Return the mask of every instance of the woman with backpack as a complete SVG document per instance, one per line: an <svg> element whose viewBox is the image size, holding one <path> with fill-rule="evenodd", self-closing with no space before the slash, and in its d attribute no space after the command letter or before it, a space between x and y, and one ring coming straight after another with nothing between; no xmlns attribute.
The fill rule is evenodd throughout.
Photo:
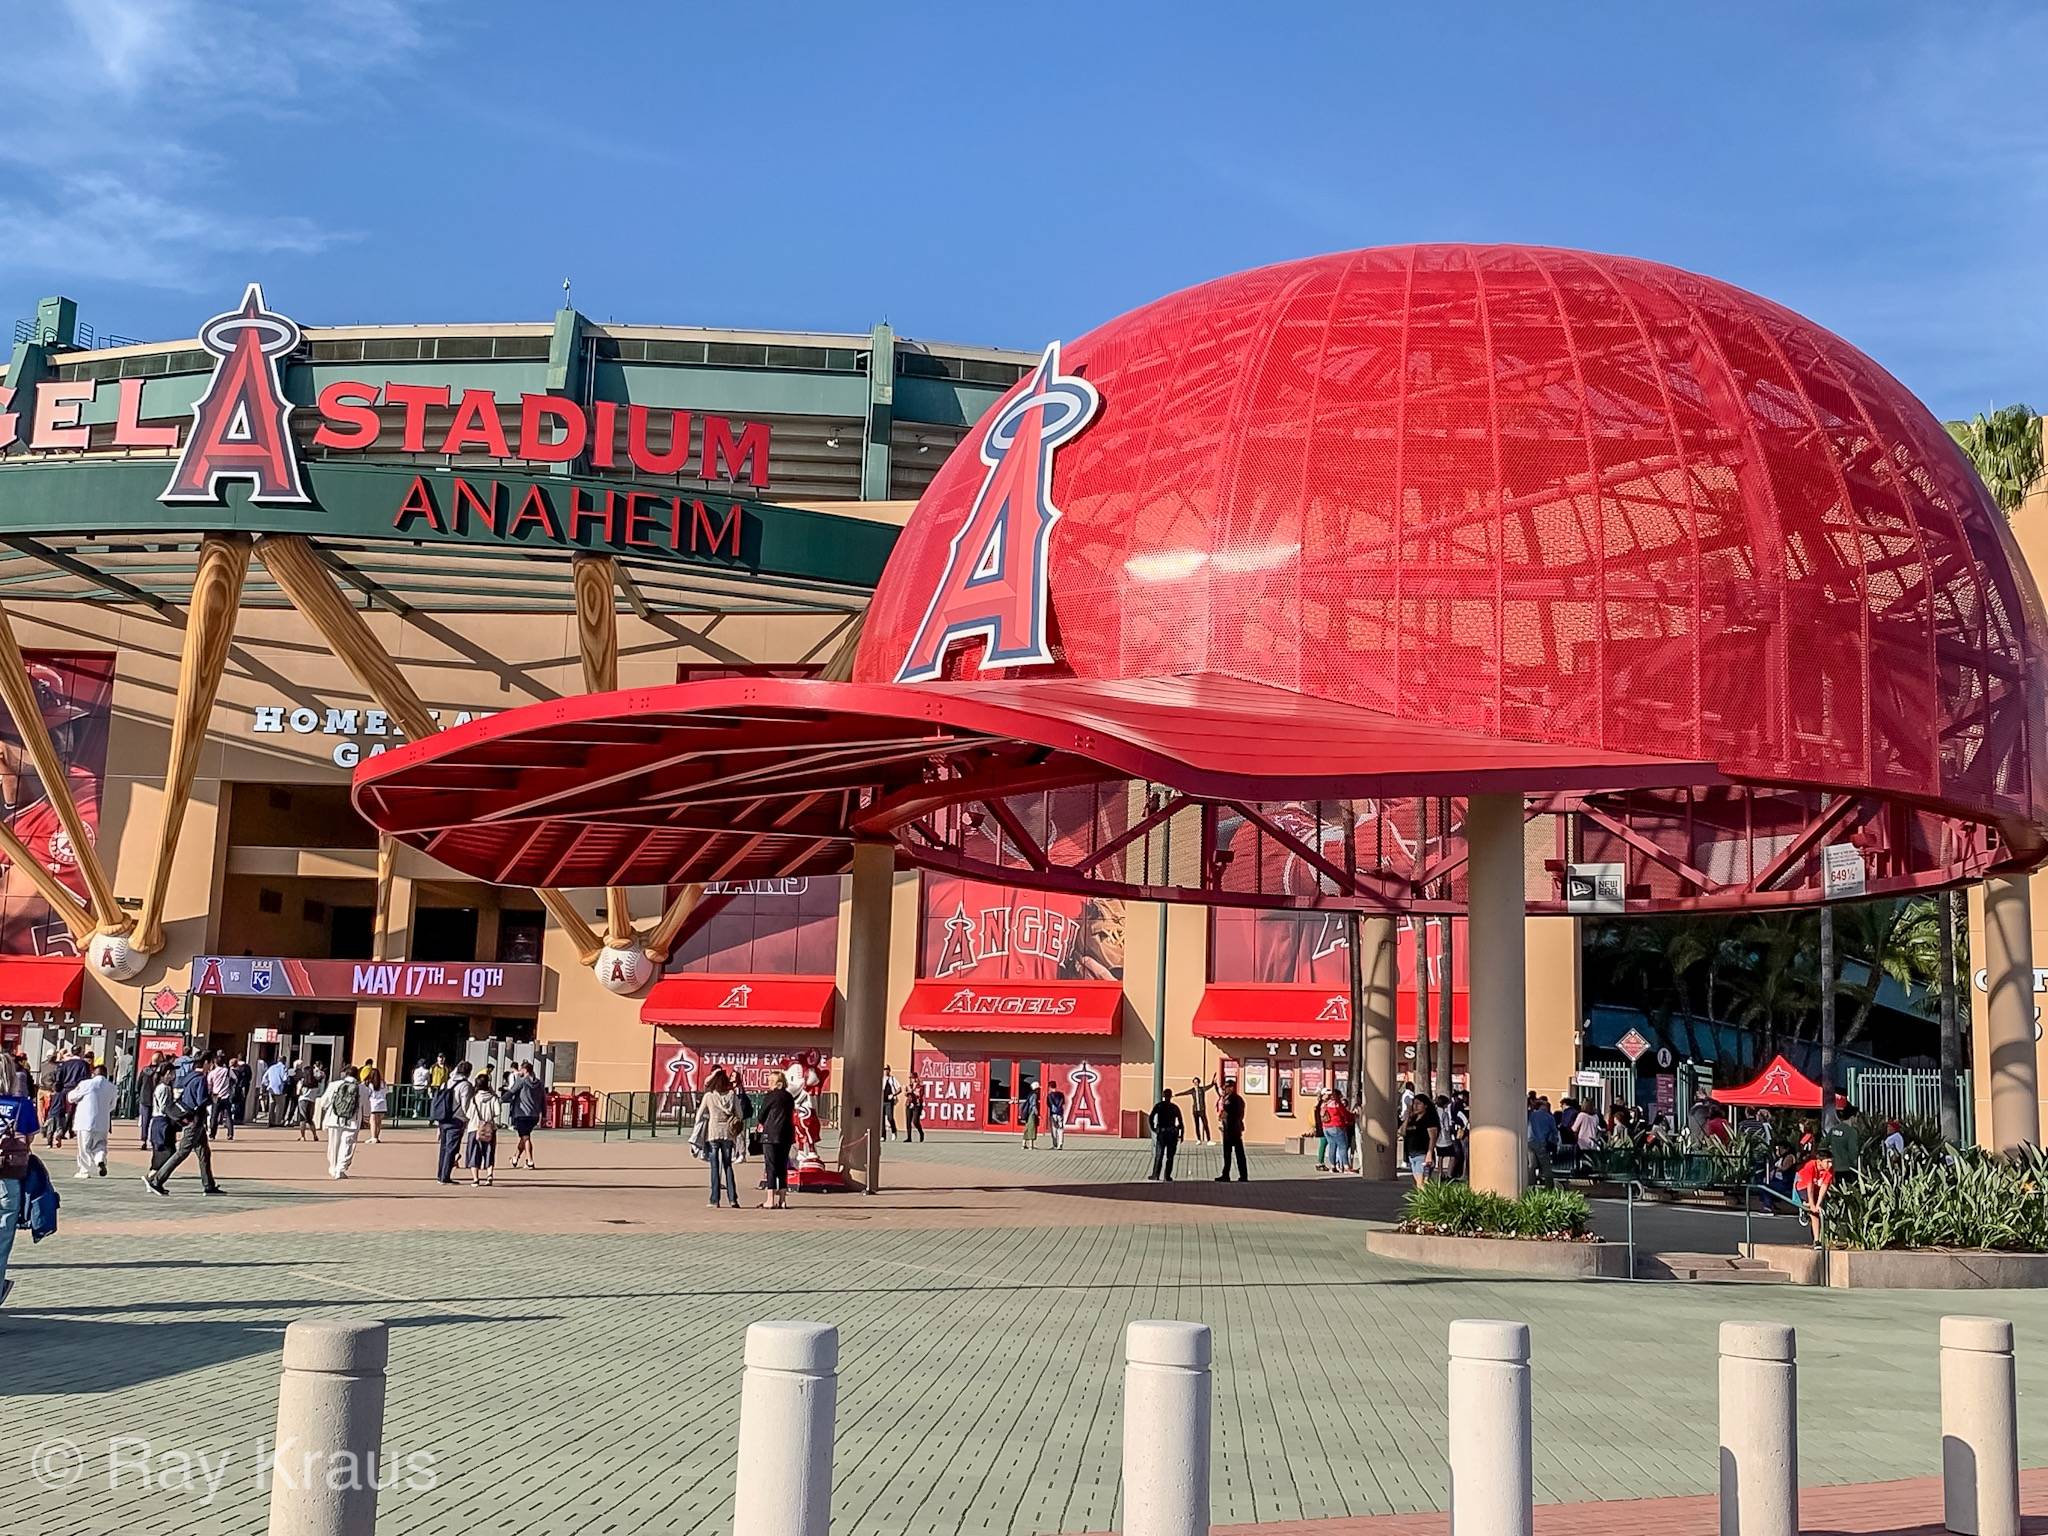
<svg viewBox="0 0 2048 1536"><path fill-rule="evenodd" d="M14 1283L6 1277L16 1230L28 1220L25 1184L31 1159L31 1140L40 1123L32 1083L9 1062L0 1073L0 1302L4 1302Z"/></svg>
<svg viewBox="0 0 2048 1536"><path fill-rule="evenodd" d="M468 1105L466 1121L469 1130L470 1152L469 1162L473 1186L494 1183L496 1134L500 1108L503 1101L492 1085L488 1073L479 1073Z"/></svg>
<svg viewBox="0 0 2048 1536"><path fill-rule="evenodd" d="M344 1070L335 1075L314 1106L313 1117L317 1127L325 1129L330 1177L338 1181L347 1177L361 1126L365 1102L363 1085L352 1072Z"/></svg>

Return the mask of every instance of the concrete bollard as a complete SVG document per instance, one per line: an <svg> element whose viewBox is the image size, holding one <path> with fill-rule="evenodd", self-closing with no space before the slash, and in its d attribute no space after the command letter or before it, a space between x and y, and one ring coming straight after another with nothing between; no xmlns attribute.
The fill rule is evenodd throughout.
<svg viewBox="0 0 2048 1536"><path fill-rule="evenodd" d="M1795 1329L1785 1324L1725 1321L1719 1329L1719 1507L1721 1536L1796 1536L1799 1530Z"/></svg>
<svg viewBox="0 0 2048 1536"><path fill-rule="evenodd" d="M2014 1331L2010 1321L1988 1317L1944 1316L1940 1323L1940 1370L1945 1526L1961 1536L2018 1536L2020 1524Z"/></svg>
<svg viewBox="0 0 2048 1536"><path fill-rule="evenodd" d="M1450 1479L1450 1531L1457 1536L1530 1536L1533 1526L1533 1447L1529 1328L1523 1323L1482 1320L1455 1320L1449 1327L1448 1452Z"/></svg>
<svg viewBox="0 0 2048 1536"><path fill-rule="evenodd" d="M286 1329L274 1444L270 1466L269 1536L373 1536L376 1519L388 1352L388 1329L382 1322L337 1319L292 1322Z"/></svg>
<svg viewBox="0 0 2048 1536"><path fill-rule="evenodd" d="M1209 1531L1212 1409L1212 1332L1206 1324L1142 1319L1127 1327L1122 1474L1122 1536L1208 1536Z"/></svg>
<svg viewBox="0 0 2048 1536"><path fill-rule="evenodd" d="M838 1331L831 1325L799 1321L767 1321L750 1324L746 1336L733 1536L827 1536L830 1521L838 1359Z"/></svg>

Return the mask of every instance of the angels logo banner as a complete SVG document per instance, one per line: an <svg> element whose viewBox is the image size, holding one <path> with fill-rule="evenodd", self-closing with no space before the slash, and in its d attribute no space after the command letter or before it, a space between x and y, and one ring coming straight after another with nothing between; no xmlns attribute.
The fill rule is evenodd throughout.
<svg viewBox="0 0 2048 1536"><path fill-rule="evenodd" d="M935 980L1122 980L1124 959L1124 905L1121 900L1044 892L933 873L925 880L920 962L921 974Z"/></svg>
<svg viewBox="0 0 2048 1536"><path fill-rule="evenodd" d="M64 768L74 802L89 833L96 836L110 722L114 659L111 655L26 652L25 659L41 717ZM23 845L82 900L88 895L76 853L11 719L0 710L0 814ZM37 892L31 878L0 853L0 953L14 955L77 954L69 929Z"/></svg>

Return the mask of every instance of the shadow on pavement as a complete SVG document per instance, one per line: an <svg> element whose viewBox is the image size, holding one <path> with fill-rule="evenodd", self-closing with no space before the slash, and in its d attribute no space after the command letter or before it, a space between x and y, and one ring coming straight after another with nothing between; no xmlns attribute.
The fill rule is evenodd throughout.
<svg viewBox="0 0 2048 1536"><path fill-rule="evenodd" d="M213 1366L281 1350L287 1317L246 1322L194 1321L175 1324L58 1317L31 1307L11 1306L0 1314L0 1345L8 1354L11 1393L21 1396L56 1395L81 1391L118 1391ZM452 1312L386 1319L393 1330L468 1323L511 1324L561 1320L559 1314L498 1315ZM266 1307L287 1307L298 1313L344 1313L355 1316L374 1315L374 1308L359 1301L265 1303Z"/></svg>

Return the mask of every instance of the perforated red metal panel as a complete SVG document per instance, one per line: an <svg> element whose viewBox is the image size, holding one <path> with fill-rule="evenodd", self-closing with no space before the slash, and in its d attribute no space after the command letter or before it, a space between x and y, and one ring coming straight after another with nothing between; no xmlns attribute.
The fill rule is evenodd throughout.
<svg viewBox="0 0 2048 1536"><path fill-rule="evenodd" d="M1100 416L1057 453L1049 580L1058 666L1082 679L1141 679L1208 671L1466 732L1713 762L1731 776L1923 797L1998 818L2045 819L2039 703L2040 601L1994 508L1937 421L1878 365L1822 328L1731 285L1639 260L1529 247L1419 246L1326 256L1223 278L1147 305L1065 346L1062 367L1100 392ZM855 678L894 677L984 472L977 431L934 479L897 548L870 611Z"/></svg>

